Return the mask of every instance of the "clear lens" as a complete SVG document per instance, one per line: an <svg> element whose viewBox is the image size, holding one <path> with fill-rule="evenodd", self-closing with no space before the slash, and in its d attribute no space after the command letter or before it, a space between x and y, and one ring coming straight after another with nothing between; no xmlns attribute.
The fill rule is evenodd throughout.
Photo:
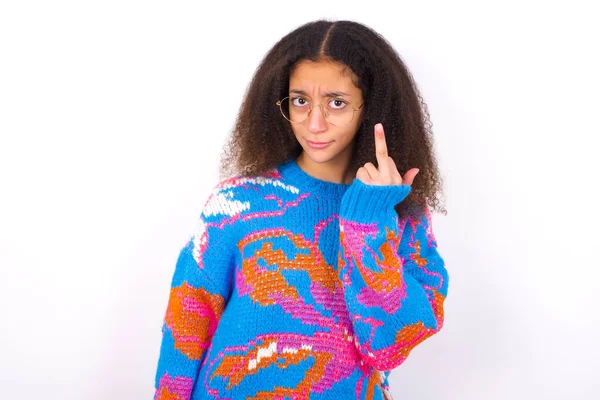
<svg viewBox="0 0 600 400"><path fill-rule="evenodd" d="M343 126L348 124L353 120L354 111L351 105L335 99L331 99L323 106L325 117L330 124L337 126ZM296 123L304 122L308 118L310 110L310 103L304 99L299 97L294 97L291 99L288 97L280 101L280 107L282 115L291 122Z"/></svg>
<svg viewBox="0 0 600 400"><path fill-rule="evenodd" d="M310 106L307 102L303 102L296 99L292 103L290 98L286 98L281 101L280 109L282 113L285 118L292 122L296 123L300 123L306 120L308 116L309 112Z"/></svg>
<svg viewBox="0 0 600 400"><path fill-rule="evenodd" d="M349 124L353 118L354 113L353 109L351 105L341 100L332 99L327 103L326 107L328 115L327 120L332 124L336 126L343 126Z"/></svg>

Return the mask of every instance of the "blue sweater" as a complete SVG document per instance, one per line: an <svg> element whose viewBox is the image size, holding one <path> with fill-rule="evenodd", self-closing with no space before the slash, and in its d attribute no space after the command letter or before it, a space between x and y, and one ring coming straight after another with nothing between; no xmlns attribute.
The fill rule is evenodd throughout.
<svg viewBox="0 0 600 400"><path fill-rule="evenodd" d="M415 346L441 329L443 322L443 305L448 286L448 276L431 227L431 215L427 208L419 218L398 218L393 206L406 199L411 189L409 185L373 186L356 179L349 185L323 181L310 176L291 160L259 176L230 178L222 181L214 188L201 213L195 231L181 251L176 263L165 317L155 385L155 399L391 399L388 383L389 372L401 364Z"/></svg>

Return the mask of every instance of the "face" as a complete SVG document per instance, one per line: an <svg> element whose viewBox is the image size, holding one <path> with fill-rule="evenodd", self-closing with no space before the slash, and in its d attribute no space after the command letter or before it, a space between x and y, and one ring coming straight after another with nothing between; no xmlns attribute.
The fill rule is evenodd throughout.
<svg viewBox="0 0 600 400"><path fill-rule="evenodd" d="M289 97L299 96L309 101L313 106L312 111L304 122L291 124L295 137L303 148L303 152L298 161L310 168L344 168L348 165L352 151L353 141L362 120L364 110L364 106L354 113L353 120L346 126L336 126L331 124L324 117L320 103L326 110L328 105L335 108L342 106L357 109L363 104L363 98L361 90L355 86L349 74L354 74L348 69L344 72L343 64L321 61L323 62L302 61L297 66L290 77L289 88ZM324 147L311 146L310 142L329 143ZM335 96L331 96L330 92L338 92ZM344 100L345 105L338 100Z"/></svg>

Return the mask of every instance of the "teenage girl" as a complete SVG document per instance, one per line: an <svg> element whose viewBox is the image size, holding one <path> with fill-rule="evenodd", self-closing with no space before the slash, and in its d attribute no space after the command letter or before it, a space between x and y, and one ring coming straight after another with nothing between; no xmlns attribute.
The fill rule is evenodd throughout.
<svg viewBox="0 0 600 400"><path fill-rule="evenodd" d="M441 181L434 154L427 112L411 74L391 45L375 31L357 22L319 20L301 26L279 40L262 60L249 86L222 161L222 171L235 171L215 186L200 215L196 229L179 254L171 284L155 385L155 399L391 399L387 376L406 359L413 348L442 328L448 275L432 229L431 210L444 211L440 205Z"/></svg>

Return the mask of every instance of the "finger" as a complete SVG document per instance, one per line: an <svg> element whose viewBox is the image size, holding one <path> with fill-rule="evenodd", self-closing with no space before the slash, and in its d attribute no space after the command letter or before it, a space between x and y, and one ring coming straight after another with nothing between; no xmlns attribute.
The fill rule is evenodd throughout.
<svg viewBox="0 0 600 400"><path fill-rule="evenodd" d="M372 181L367 170L363 167L362 167L357 170L356 178L359 179L365 183L369 184L373 182Z"/></svg>
<svg viewBox="0 0 600 400"><path fill-rule="evenodd" d="M365 168L367 171L369 175L372 180L378 180L379 178L379 172L378 170L373 163L369 162L365 164L363 168Z"/></svg>
<svg viewBox="0 0 600 400"><path fill-rule="evenodd" d="M403 180L401 175L398 170L396 165L392 158L393 157L388 157L392 179L393 184L398 184L398 185L402 184Z"/></svg>
<svg viewBox="0 0 600 400"><path fill-rule="evenodd" d="M375 135L375 140L376 156L378 164L378 168L381 175L383 179L391 179L387 158L388 158L387 146L385 138L385 134L381 123L376 124L374 129Z"/></svg>
<svg viewBox="0 0 600 400"><path fill-rule="evenodd" d="M419 169L415 168L413 168L405 173L403 177L403 184L407 184L412 186L413 183L415 178L419 171Z"/></svg>

